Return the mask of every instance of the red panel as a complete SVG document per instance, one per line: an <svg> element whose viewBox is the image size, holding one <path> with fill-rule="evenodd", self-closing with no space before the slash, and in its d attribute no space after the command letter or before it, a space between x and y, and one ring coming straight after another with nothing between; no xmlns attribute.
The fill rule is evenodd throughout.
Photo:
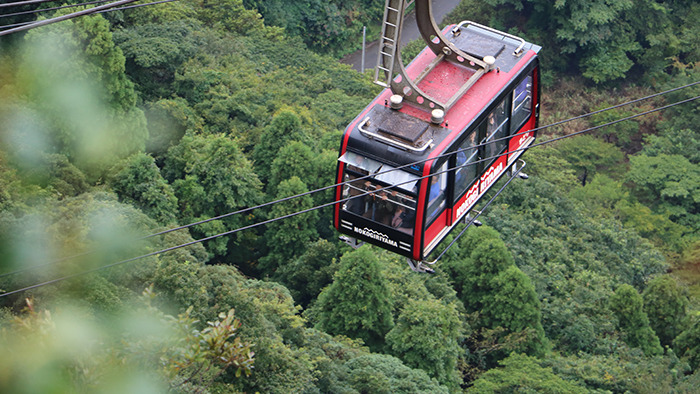
<svg viewBox="0 0 700 394"><path fill-rule="evenodd" d="M339 201L342 197L342 192L343 186L342 184L343 180L344 166L345 166L343 162L339 161L338 166L336 184L339 186L336 186L335 201ZM334 225L337 230L340 224L339 221L339 215L341 204L337 203L334 207ZM345 152L346 140L343 144L342 152Z"/></svg>
<svg viewBox="0 0 700 394"><path fill-rule="evenodd" d="M444 210L430 226L425 232L425 237L423 243L423 250L433 241L446 226L447 219L448 215L448 211Z"/></svg>
<svg viewBox="0 0 700 394"><path fill-rule="evenodd" d="M480 183L478 179L469 189L465 195L457 201L455 205L456 209L453 210L453 222L455 222L464 214L471 209L471 208L477 201L479 197Z"/></svg>
<svg viewBox="0 0 700 394"><path fill-rule="evenodd" d="M527 144L528 140L534 137L534 132L530 131L524 134L518 134L520 133L526 130L532 129L534 125L534 117L533 115L529 121L518 131L517 135L509 140L509 152L514 152L511 154L517 154L522 153L517 150L525 147L529 144Z"/></svg>
<svg viewBox="0 0 700 394"><path fill-rule="evenodd" d="M488 168L480 178L480 193L482 194L488 190L498 179L501 175L507 168L507 159L506 155L500 155L498 159Z"/></svg>
<svg viewBox="0 0 700 394"><path fill-rule="evenodd" d="M413 242L414 242L413 248L414 260L422 260L423 251L421 239L425 237L425 231L423 230L425 219L425 207L428 194L428 184L427 180L433 163L433 161L429 161L425 163L423 170L423 175L425 178L421 180L420 185L416 210L416 216Z"/></svg>

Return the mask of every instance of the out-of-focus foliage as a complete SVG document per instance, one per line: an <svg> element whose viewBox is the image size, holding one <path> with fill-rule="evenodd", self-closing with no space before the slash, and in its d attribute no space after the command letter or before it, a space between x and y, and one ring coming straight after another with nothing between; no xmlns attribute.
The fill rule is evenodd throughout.
<svg viewBox="0 0 700 394"><path fill-rule="evenodd" d="M64 305L53 313L48 310L38 310L33 301L28 299L24 315L12 317L4 316L0 323L4 329L0 333L0 342L6 351L12 351L15 357L4 359L0 383L0 388L5 392L90 391L126 391L165 392L169 389L198 391L205 390L226 369L233 368L236 376L250 375L254 362L254 354L249 343L241 341L237 333L241 323L234 317L233 310L219 315L220 320L209 322L203 330L195 328L197 322L189 316L189 310L176 317L164 314L144 301L131 312L107 320L97 319L78 306ZM125 347L121 341L129 342L130 346ZM147 290L146 297L152 296Z"/></svg>
<svg viewBox="0 0 700 394"><path fill-rule="evenodd" d="M31 31L27 33L25 50L19 51L16 78L8 92L13 94L0 107L4 120L1 127L8 144L16 146L11 151L15 160L24 167L40 163L44 154L63 154L92 180L99 178L112 162L143 150L147 136L146 123L143 111L136 106L136 95L133 84L125 73L123 52L113 42L109 24L101 16L90 16L46 27L44 32Z"/></svg>

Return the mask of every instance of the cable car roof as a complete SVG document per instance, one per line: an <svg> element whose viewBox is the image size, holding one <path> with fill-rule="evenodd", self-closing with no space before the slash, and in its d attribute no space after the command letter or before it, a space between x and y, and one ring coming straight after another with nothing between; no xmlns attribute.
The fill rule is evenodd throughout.
<svg viewBox="0 0 700 394"><path fill-rule="evenodd" d="M493 70L485 74L464 93L444 115L444 121L437 124L431 122L431 113L406 103L399 109L391 109L389 104L392 94L391 89L386 89L349 125L350 133L346 133L345 141L347 148L366 156L396 166L401 166L437 156L471 123L483 114L499 93L515 80L522 70L539 51L541 47L480 25L469 24L457 34L447 34L449 40L466 52L479 56L492 56L496 59ZM473 68L448 61L442 61L432 68L430 73L420 78L419 88L438 99L452 96L475 72ZM422 72L430 67L436 56L432 51L426 48L406 68L407 75L416 80ZM422 175L424 162L406 169ZM450 31L450 26L443 31Z"/></svg>

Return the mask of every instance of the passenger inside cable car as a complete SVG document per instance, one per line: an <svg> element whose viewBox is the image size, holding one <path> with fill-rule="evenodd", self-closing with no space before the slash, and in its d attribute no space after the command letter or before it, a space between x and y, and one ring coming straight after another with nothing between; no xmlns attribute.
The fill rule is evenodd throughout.
<svg viewBox="0 0 700 394"><path fill-rule="evenodd" d="M345 177L346 186L343 191L343 199L350 198L343 205L342 209L386 226L390 226L407 234L412 234L415 220L417 184L418 180L417 176L348 151L343 157L343 161L348 165Z"/></svg>

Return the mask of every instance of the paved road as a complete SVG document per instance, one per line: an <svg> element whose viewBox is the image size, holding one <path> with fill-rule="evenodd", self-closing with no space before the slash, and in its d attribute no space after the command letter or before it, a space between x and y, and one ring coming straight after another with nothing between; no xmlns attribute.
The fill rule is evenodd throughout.
<svg viewBox="0 0 700 394"><path fill-rule="evenodd" d="M459 4L461 0L433 0L432 5L434 18L438 24L442 21L445 15L452 10ZM421 37L416 24L415 14L412 13L406 16L402 33L401 42L403 46L404 44ZM378 50L377 47L378 41L367 43L365 55L365 70L372 69L376 66ZM362 51L359 50L344 57L340 62L352 65L355 70L361 71L362 65Z"/></svg>

